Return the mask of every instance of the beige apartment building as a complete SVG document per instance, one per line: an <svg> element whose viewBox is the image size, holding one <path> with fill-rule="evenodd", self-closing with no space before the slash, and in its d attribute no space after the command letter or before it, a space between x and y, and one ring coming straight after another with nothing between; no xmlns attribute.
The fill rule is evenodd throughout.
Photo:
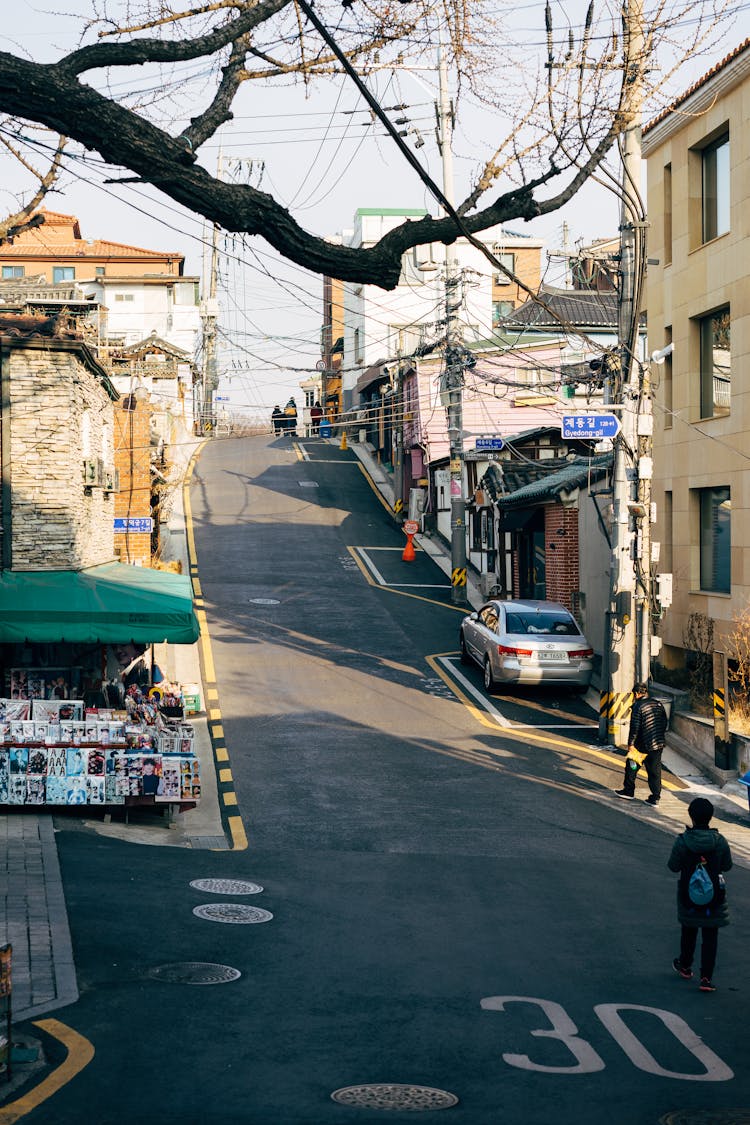
<svg viewBox="0 0 750 1125"><path fill-rule="evenodd" d="M653 498L659 507L655 536L661 546L657 571L673 573L673 602L659 628L665 646L660 659L667 665L682 662L691 615L704 614L714 622L716 648L735 617L750 601L750 254L750 40L746 40L644 128L643 147L648 172L649 258L659 263L648 267L648 339L651 354L673 344L672 354L650 368L654 384L654 465Z"/></svg>

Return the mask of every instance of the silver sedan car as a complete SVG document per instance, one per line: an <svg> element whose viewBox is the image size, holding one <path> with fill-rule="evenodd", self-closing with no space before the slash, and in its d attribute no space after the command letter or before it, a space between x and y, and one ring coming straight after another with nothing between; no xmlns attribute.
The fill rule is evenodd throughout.
<svg viewBox="0 0 750 1125"><path fill-rule="evenodd" d="M493 600L463 619L460 629L460 650L462 663L474 661L483 669L485 689L490 690L499 685L539 685L566 686L582 692L589 686L593 669L593 651L571 613L562 605L554 602L535 600Z"/></svg>

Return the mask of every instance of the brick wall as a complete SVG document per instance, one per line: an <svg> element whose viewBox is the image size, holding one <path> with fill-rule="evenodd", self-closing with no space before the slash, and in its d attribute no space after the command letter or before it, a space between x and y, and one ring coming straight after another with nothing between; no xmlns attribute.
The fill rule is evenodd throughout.
<svg viewBox="0 0 750 1125"><path fill-rule="evenodd" d="M13 570L56 570L79 569L108 562L114 558L113 527L114 499L97 487L84 494L82 438L82 418L88 414L89 457L102 457L105 426L112 427L112 400L88 352L76 341L43 340L35 338L5 341L10 416L4 420L6 471L10 480L11 512L11 549L9 562Z"/></svg>
<svg viewBox="0 0 750 1125"><path fill-rule="evenodd" d="M560 602L568 608L573 609L572 594L580 589L579 581L578 509L573 507L563 508L560 504L545 508L546 596L548 600Z"/></svg>
<svg viewBox="0 0 750 1125"><path fill-rule="evenodd" d="M115 516L125 518L147 518L151 516L151 477L150 466L151 408L148 402L141 401L134 396L124 396L115 406L114 418L115 426L115 465L119 474L119 490L115 498ZM150 565L151 557L151 534L140 532L130 532L126 535L117 533L114 538L115 550L122 562Z"/></svg>

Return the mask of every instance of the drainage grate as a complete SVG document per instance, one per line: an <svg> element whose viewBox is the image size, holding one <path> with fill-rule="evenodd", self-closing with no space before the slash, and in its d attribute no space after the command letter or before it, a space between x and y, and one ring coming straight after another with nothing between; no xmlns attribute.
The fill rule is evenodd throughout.
<svg viewBox="0 0 750 1125"><path fill-rule="evenodd" d="M266 910L248 905L227 903L210 903L198 906L193 909L193 914L202 919L223 923L240 924L250 924L267 922L273 918L273 914Z"/></svg>
<svg viewBox="0 0 750 1125"><path fill-rule="evenodd" d="M161 982L195 985L212 985L235 981L241 977L241 972L229 966L219 964L198 962L169 963L149 970L148 976Z"/></svg>
<svg viewBox="0 0 750 1125"><path fill-rule="evenodd" d="M252 895L262 892L264 888L256 883L250 881L212 878L198 879L189 882L192 888L210 893L221 894Z"/></svg>
<svg viewBox="0 0 750 1125"><path fill-rule="evenodd" d="M274 598L256 597L248 599L250 604L267 605L267 606L280 604L280 600Z"/></svg>
<svg viewBox="0 0 750 1125"><path fill-rule="evenodd" d="M689 1109L672 1111L659 1119L659 1125L750 1125L750 1109L734 1108L736 1109Z"/></svg>
<svg viewBox="0 0 750 1125"><path fill-rule="evenodd" d="M298 481L299 486L305 488L318 488L318 482L314 481Z"/></svg>
<svg viewBox="0 0 750 1125"><path fill-rule="evenodd" d="M424 1111L444 1109L457 1105L459 1100L455 1095L443 1090L427 1087L403 1084L368 1084L339 1089L331 1095L332 1100L343 1105L383 1110Z"/></svg>

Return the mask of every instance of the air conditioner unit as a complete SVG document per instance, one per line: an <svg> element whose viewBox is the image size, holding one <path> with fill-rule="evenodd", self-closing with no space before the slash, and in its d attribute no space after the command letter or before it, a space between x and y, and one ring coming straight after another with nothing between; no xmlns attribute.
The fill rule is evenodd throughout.
<svg viewBox="0 0 750 1125"><path fill-rule="evenodd" d="M104 469L102 487L105 492L119 492L119 471L113 468Z"/></svg>
<svg viewBox="0 0 750 1125"><path fill-rule="evenodd" d="M103 469L103 464L101 459L93 458L87 458L83 460L83 479L84 487L98 487L102 485Z"/></svg>
<svg viewBox="0 0 750 1125"><path fill-rule="evenodd" d="M482 572L479 577L480 594L484 598L489 598L498 585L499 580L497 574L493 572Z"/></svg>

